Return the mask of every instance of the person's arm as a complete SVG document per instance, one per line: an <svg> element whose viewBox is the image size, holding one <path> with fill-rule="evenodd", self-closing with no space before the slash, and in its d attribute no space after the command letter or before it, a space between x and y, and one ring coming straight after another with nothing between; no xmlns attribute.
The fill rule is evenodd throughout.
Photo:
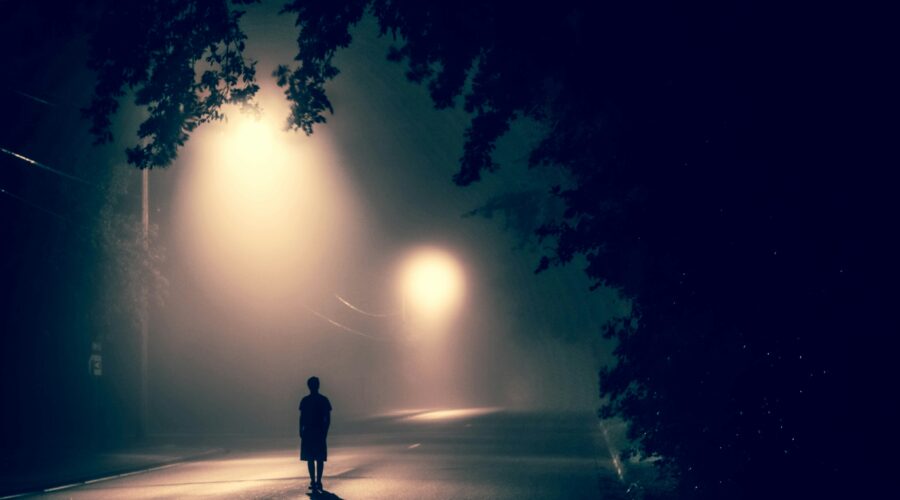
<svg viewBox="0 0 900 500"><path fill-rule="evenodd" d="M302 439L304 433L303 418L303 402L302 399L298 409L300 412L298 421L299 435Z"/></svg>
<svg viewBox="0 0 900 500"><path fill-rule="evenodd" d="M332 409L330 402L326 397L324 403L325 401L324 409L325 409L323 417L323 423L325 436L327 436L330 425L330 416Z"/></svg>

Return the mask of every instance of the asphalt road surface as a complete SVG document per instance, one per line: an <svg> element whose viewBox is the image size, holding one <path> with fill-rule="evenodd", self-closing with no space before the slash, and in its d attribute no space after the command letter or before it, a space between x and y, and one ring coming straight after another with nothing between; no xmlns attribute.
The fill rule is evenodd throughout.
<svg viewBox="0 0 900 500"><path fill-rule="evenodd" d="M623 498L623 485L597 420L589 415L556 415L469 410L393 416L334 424L329 439L329 458L325 466L324 493L315 497L326 499L605 499ZM223 439L222 445L230 450L221 455L62 489L43 494L50 498L101 499L185 498L190 497L225 498L307 498L309 481L304 462L299 462L296 439Z"/></svg>

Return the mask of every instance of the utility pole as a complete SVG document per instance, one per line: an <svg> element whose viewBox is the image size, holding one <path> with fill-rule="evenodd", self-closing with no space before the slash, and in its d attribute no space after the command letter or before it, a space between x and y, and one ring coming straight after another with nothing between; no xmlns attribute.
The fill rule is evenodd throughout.
<svg viewBox="0 0 900 500"><path fill-rule="evenodd" d="M142 292L140 318L141 328L140 393L140 424L139 432L141 437L146 437L148 429L148 345L150 314L149 288L145 274L142 286ZM149 259L149 169L145 168L142 172L142 225L143 247L145 259Z"/></svg>

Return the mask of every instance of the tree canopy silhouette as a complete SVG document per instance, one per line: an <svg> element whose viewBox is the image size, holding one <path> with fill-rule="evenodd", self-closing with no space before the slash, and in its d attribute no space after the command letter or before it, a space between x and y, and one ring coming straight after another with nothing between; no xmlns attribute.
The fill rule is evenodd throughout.
<svg viewBox="0 0 900 500"><path fill-rule="evenodd" d="M677 482L676 494L684 498L755 498L850 491L856 465L842 459L853 447L835 446L835 430L858 417L859 403L872 410L865 418L878 419L881 394L870 384L884 376L871 342L880 326L863 316L881 300L867 284L865 257L856 244L870 240L865 225L873 220L861 184L849 181L838 165L856 160L852 146L861 132L823 125L855 117L854 108L832 97L843 81L829 66L859 66L845 51L849 40L827 29L837 12L710 2L543 2L524 6L495 1L296 1L286 3L283 11L296 15L299 48L296 67L281 66L276 75L293 105L292 121L308 133L332 108L323 85L339 73L331 61L336 50L351 43L351 27L369 11L397 42L386 57L406 65L408 79L427 85L437 109L452 106L460 99L471 119L455 183L466 186L499 167L492 156L496 142L516 119L535 120L547 133L530 154L531 167L563 169L573 182L550 188L566 205L562 219L544 221L537 234L555 242L555 251L543 259L538 270L585 256L588 276L634 299L631 315L608 324L604 334L617 340L617 364L600 372L602 415L626 418L637 454L657 456L661 472ZM861 371L856 356L862 352L879 368ZM872 390L851 381L866 380Z"/></svg>
<svg viewBox="0 0 900 500"><path fill-rule="evenodd" d="M226 104L251 105L258 86L255 82L255 63L246 60L243 55L245 35L238 26L243 11L231 9L229 3L238 5L255 3L259 0L152 0L122 0L102 3L91 41L89 65L97 74L94 97L84 113L92 122L91 130L99 144L112 140L111 119L126 91L133 91L135 104L145 107L149 115L140 125L138 132L141 143L127 150L128 162L140 168L166 167L175 159L178 147L182 146L196 127L205 122L222 119L221 107Z"/></svg>
<svg viewBox="0 0 900 500"><path fill-rule="evenodd" d="M369 12L396 42L386 57L405 65L410 80L427 85L437 109L461 104L471 116L455 182L465 187L498 168L492 152L514 120L529 119L544 127L544 137L529 153L532 168L564 170L571 182L547 187L567 208L562 218L544 221L536 233L554 245L537 270L583 257L595 285L612 286L634 301L630 315L607 324L604 334L617 340L616 364L600 372L601 415L626 418L636 454L656 457L661 474L673 479L680 498L764 498L858 493L861 464L848 459L870 435L863 432L850 443L838 431L861 418L878 423L889 422L880 382L888 377L879 312L887 304L870 280L886 248L872 236L884 233L878 189L868 177L847 172L866 157L858 146L872 130L864 125L863 101L846 101L849 74L864 74L868 58L852 50L859 32L831 28L855 25L842 11L716 2L593 2L573 0L520 4L496 1L296 0L285 3L282 12L296 16L299 50L294 64L281 66L274 73L291 104L290 124L308 134L334 110L324 86L339 73L332 56L352 42L351 28ZM90 111L99 139L108 140L109 118L125 85L137 88L138 103L149 105L151 116L141 127L141 136L151 141L130 151L129 160L137 166L166 165L196 125L217 117L220 104L245 100L254 93L253 66L242 58L243 36L224 2L155 2L116 3L116 8L152 21L137 30L114 29L95 39L92 65L101 75ZM204 59L218 68L195 81L195 64Z"/></svg>

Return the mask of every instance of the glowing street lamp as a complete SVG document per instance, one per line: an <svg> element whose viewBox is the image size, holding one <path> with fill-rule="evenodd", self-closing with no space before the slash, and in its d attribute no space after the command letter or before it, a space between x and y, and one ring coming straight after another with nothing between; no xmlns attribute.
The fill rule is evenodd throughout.
<svg viewBox="0 0 900 500"><path fill-rule="evenodd" d="M400 292L403 308L403 318L405 323L410 313L417 319L432 323L447 319L457 311L462 303L465 285L462 267L450 253L434 247L426 247L414 250L403 262L400 275Z"/></svg>
<svg viewBox="0 0 900 500"><path fill-rule="evenodd" d="M281 95L261 92L257 97L263 110L257 116L228 108L228 121L210 124L195 134L181 158L187 163L178 183L173 212L175 238L189 262L189 270L217 301L221 300L274 323L288 322L296 307L296 299L316 293L314 284L328 282L338 266L334 264L360 246L355 244L361 219L354 191L345 180L339 154L333 151L326 128L311 137L284 130L283 117L289 114L288 104Z"/></svg>

